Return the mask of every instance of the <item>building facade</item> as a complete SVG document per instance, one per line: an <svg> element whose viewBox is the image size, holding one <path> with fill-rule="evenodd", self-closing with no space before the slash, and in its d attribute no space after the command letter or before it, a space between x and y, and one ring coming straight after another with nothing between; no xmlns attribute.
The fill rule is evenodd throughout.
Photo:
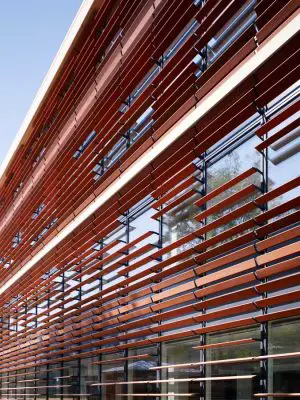
<svg viewBox="0 0 300 400"><path fill-rule="evenodd" d="M299 67L300 17L299 0L85 0L82 5L44 81L1 170L0 197L0 399L161 399L240 400L300 397L300 253L299 236L300 172L299 133L300 103Z"/></svg>

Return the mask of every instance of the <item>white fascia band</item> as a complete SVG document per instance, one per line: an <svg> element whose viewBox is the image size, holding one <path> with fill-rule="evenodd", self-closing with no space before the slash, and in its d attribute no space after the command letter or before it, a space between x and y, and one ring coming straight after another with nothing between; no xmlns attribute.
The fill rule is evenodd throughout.
<svg viewBox="0 0 300 400"><path fill-rule="evenodd" d="M13 142L0 167L0 183L4 176L4 175L11 161L30 125L35 115L42 103L46 95L67 55L81 27L94 3L95 0L83 0L83 1L61 45L35 97L19 129Z"/></svg>
<svg viewBox="0 0 300 400"><path fill-rule="evenodd" d="M64 228L27 263L11 278L0 288L0 295L4 292L27 272L72 232L79 227L81 223L91 216L95 211L115 194L144 168L150 163L202 117L230 92L249 76L293 36L298 32L300 25L300 11L297 11L280 27L259 47L252 53L210 92L197 104L196 108L185 117L174 127L170 129L147 151L123 173L77 216Z"/></svg>

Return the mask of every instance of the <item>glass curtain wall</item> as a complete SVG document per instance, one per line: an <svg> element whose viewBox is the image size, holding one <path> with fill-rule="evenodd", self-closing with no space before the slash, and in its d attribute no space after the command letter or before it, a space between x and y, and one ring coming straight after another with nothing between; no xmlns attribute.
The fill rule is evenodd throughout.
<svg viewBox="0 0 300 400"><path fill-rule="evenodd" d="M214 306L191 312L190 317L201 314L204 318L195 326L204 332L191 339L154 342L165 333L154 330L162 324L160 319L148 321L146 309L149 305L150 287L146 286L143 292L136 290L132 292L130 298L125 291L122 304L94 314L99 317L96 323L104 323L97 331L99 335L108 328L104 325L116 312L122 315L118 321L109 325L113 332L106 336L108 343L90 348L94 356L86 355L84 347L76 352L65 347L62 341L58 349L80 357L74 360L49 363L37 368L27 368L15 374L8 374L1 382L2 398L31 399L95 399L140 398L152 394L162 394L161 399L175 399L179 393L182 399L194 397L203 400L251 400L255 392L261 392L261 382L266 381L268 392L300 392L300 364L298 359L271 359L266 362L222 363L222 360L269 355L284 354L300 350L300 319L274 321L260 326L209 333L209 328L220 323L218 317L210 320L205 318L207 313L217 312L227 307L228 315L221 321L232 322L239 318L239 314L230 315L231 305ZM218 242L214 240L219 235L256 217L287 200L299 196L299 187L273 200L265 207L257 207L248 213L206 231L179 247L166 252L160 258L150 257L156 250L167 246L197 230L212 224L251 201L259 194L270 190L299 175L300 153L295 151L288 141L281 141L267 150L260 152L255 147L261 142L255 134L255 129L260 126L263 118L270 118L282 107L286 96L292 101L298 96L299 88L295 87L270 104L262 114L258 112L235 130L227 135L199 159L195 160L195 171L189 183L177 196L165 204L168 210L163 216L153 217L157 210L151 209L151 199L145 199L122 215L119 228L96 244L89 255L66 272L58 274L55 269L49 274L56 274L54 295L40 302L27 305L22 313L32 315L32 321L25 326L11 318L2 322L8 335L19 330L41 326L48 317L64 312L68 322L68 306L76 304L92 295L122 283L125 278L138 277L137 282L152 274L150 270L162 261L167 261L177 254L209 241L208 250L244 234L244 229ZM250 168L256 168L258 172L203 204L202 210L216 206L223 200L245 189L245 195L227 207L198 222L194 217L200 212L195 203L211 192ZM135 348L135 334L150 326L153 330L138 339L153 338L153 345ZM181 301L180 296L185 295L184 291L176 294L176 301L156 315L192 304L192 300L188 297ZM218 44L211 43L209 47L209 59L221 53L223 40L221 31ZM168 321L176 326L171 332L178 333L189 328L175 325L182 317L175 312ZM221 379L240 375L256 375L254 380ZM177 287L176 282L166 288L160 280L158 294ZM110 350L118 335L122 335L121 348ZM297 113L276 129L280 129L300 117ZM50 348L44 358L50 359L58 357ZM105 169L114 162L117 150L105 164ZM85 268L92 266L98 264L90 274L84 274ZM160 370L153 370L153 366L176 365ZM235 345L217 346L227 342L235 342ZM238 289L246 289L252 285L243 284ZM112 382L131 382L118 386ZM210 300L214 296L208 295L201 300ZM233 34L237 32L237 26L231 26ZM57 306L61 298L66 304ZM235 306L243 305L243 301L235 302ZM263 298L263 294L257 294L257 300ZM281 310L273 306L272 311ZM267 135L277 134L275 130ZM97 386L100 382L108 385ZM61 322L57 315L57 325ZM209 380L217 376L217 381ZM177 273L187 272L188 268ZM133 247L127 246L134 241ZM78 284L87 281L78 288ZM176 364L185 364L178 368ZM103 251L107 247L112 250ZM77 311L81 312L80 304Z"/></svg>

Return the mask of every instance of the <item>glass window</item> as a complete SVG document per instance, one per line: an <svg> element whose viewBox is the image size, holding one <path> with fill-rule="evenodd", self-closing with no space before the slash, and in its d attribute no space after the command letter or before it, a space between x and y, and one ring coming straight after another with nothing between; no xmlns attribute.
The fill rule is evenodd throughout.
<svg viewBox="0 0 300 400"><path fill-rule="evenodd" d="M105 383L121 382L126 380L125 368L125 364L122 360L121 362L102 364L102 382ZM124 389L123 385L109 385L101 387L101 399L106 400L115 400L115 398L119 398L117 396L124 393ZM113 354L109 355L102 355L102 361L115 359L125 357L121 354Z"/></svg>
<svg viewBox="0 0 300 400"><path fill-rule="evenodd" d="M150 370L150 368L158 365L158 348L154 347L148 347L141 349L133 349L128 352L128 357L135 357L135 359L132 358L128 363L128 381L145 381L156 380L156 376L157 374L155 370ZM128 394L148 394L157 392L157 384L129 384L127 390L128 388ZM132 399L135 397L133 395Z"/></svg>
<svg viewBox="0 0 300 400"><path fill-rule="evenodd" d="M227 364L206 365L206 375L211 377L220 376L256 375L255 379L239 380L240 379L232 380L210 381L206 382L206 400L248 400L253 399L253 394L259 392L259 377L260 367L259 362L251 363ZM260 356L260 341L240 345L236 345L225 347L219 347L206 350L206 360L221 360L256 356ZM220 343L251 338L255 339L260 337L259 328L249 328L249 329L218 333L207 334L207 344Z"/></svg>
<svg viewBox="0 0 300 400"><path fill-rule="evenodd" d="M298 111L276 126L267 133L264 138L268 137L269 138L280 131L285 128L287 129L284 136L271 144L266 151L268 163L268 182L269 190L273 188L281 185L299 176L300 153L299 150L299 125L297 128L294 123L300 117L300 112ZM268 105L269 112L267 112L268 118L272 119L277 115L285 108L299 98L299 82L297 82L281 94ZM300 186L269 202L269 208L273 208L283 203L300 195ZM289 124L292 124L289 129ZM292 210L287 213L293 212Z"/></svg>
<svg viewBox="0 0 300 400"><path fill-rule="evenodd" d="M170 380L174 378L174 382L170 382L162 384L162 393L174 393L175 398L176 398L175 394L186 394L188 399L190 393L191 394L200 395L200 383L198 382L187 381L181 382L176 382L176 379L185 379L200 378L200 366L193 367L189 366L185 366L181 368L170 368L162 370L162 379L166 379ZM162 365L170 365L186 363L199 362L200 360L200 356L199 352L192 348L200 344L199 339L191 339L178 342L162 343Z"/></svg>
<svg viewBox="0 0 300 400"><path fill-rule="evenodd" d="M202 183L203 179L203 175L199 169L194 176L193 183L174 197L171 198L164 206L165 208L175 204L177 205L163 214L163 240L164 246L171 244L184 237L194 232L203 225L195 219L195 215L199 214L200 210L194 203L202 197L202 193L203 187ZM200 243L201 239L194 237L194 238L168 253L165 257L173 256ZM178 185L179 188L185 181L181 181ZM180 199L184 200L178 204L177 203ZM186 179L190 179L193 177L189 177Z"/></svg>
<svg viewBox="0 0 300 400"><path fill-rule="evenodd" d="M259 143L258 137L254 136L245 142L225 155L218 155L218 161L213 163L213 160L208 163L207 174L207 191L208 193L220 187L249 169L254 167L261 171L262 169L262 157L259 152L255 150L255 146ZM262 179L260 173L256 173L226 190L206 203L207 209L219 203L225 199L237 193L242 189L252 184L256 185L258 189L240 200L220 209L208 217L206 221L209 224L217 220L254 199L260 195L259 191ZM233 219L227 223L213 229L206 235L208 239L241 223L251 218L260 213L260 209L256 208L246 214ZM227 239L231 240L232 238Z"/></svg>
<svg viewBox="0 0 300 400"><path fill-rule="evenodd" d="M133 276L138 274L144 270L149 268L157 263L155 260L150 261L147 257L154 253L158 250L158 244L159 234L158 236L159 228L159 222L151 217L154 213L154 210L151 208L146 208L141 212L136 214L129 219L130 228L129 233L129 243L139 238L148 232L153 232L153 234L140 241L133 246L129 250L129 254L135 253L138 255L135 257L130 259L129 265L136 266L129 274L129 276ZM149 243L153 245L153 247L148 247ZM148 259L144 262L142 261Z"/></svg>
<svg viewBox="0 0 300 400"><path fill-rule="evenodd" d="M300 393L300 362L298 358L285 358L283 359L270 359L268 363L269 379L269 391L273 393ZM282 354L300 351L300 320L295 320L275 321L270 323L269 328L269 354Z"/></svg>
<svg viewBox="0 0 300 400"><path fill-rule="evenodd" d="M83 400L87 400L87 399L94 400L99 398L99 386L91 386L92 384L100 382L100 372L99 365L95 364L98 360L97 356L91 358L81 359L80 372L80 394L87 394L86 399L82 395L81 398Z"/></svg>

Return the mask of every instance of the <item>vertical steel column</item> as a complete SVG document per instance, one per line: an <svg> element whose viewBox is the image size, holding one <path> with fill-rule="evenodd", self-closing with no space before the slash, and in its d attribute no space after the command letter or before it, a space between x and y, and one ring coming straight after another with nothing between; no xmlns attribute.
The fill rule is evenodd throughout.
<svg viewBox="0 0 300 400"><path fill-rule="evenodd" d="M129 212L128 210L125 214L126 222L125 220L126 238L126 244L129 244L130 240L130 223ZM124 365L124 373L125 381L128 381L129 373L129 364L128 360L125 360ZM129 353L128 349L125 349L124 352L124 357L126 357L127 358ZM126 386L126 394L128 394L128 385L123 385ZM129 277L129 273L127 273L125 277L125 279ZM128 251L127 249L126 254L129 254L129 250ZM128 262L127 260L126 265L129 265L129 261ZM127 344L127 339L126 342Z"/></svg>
<svg viewBox="0 0 300 400"><path fill-rule="evenodd" d="M260 353L262 357L268 354L268 322L260 324ZM268 393L268 360L261 360L260 363L260 389L262 393ZM262 181L261 185L262 193L267 193L269 189L268 186L268 158L267 149L262 152L262 163L263 161L262 170ZM261 115L262 120L261 125L265 124L267 121L266 111L268 110L266 106L262 108L257 108L257 112ZM268 313L268 307L264 307L262 311L263 315ZM266 204L262 207L262 211L265 212L268 210L268 205ZM262 293L262 299L267 298L267 292ZM261 281L263 283L267 282L267 277ZM264 397L261 397L261 400L264 400Z"/></svg>
<svg viewBox="0 0 300 400"><path fill-rule="evenodd" d="M201 165L200 169L201 173L200 182L202 186L200 193L204 197L207 193L207 171L206 154L205 152L201 160ZM206 388L205 381L199 383L200 385L200 400L205 400L206 394ZM200 362L206 362L206 350L200 350L199 359ZM200 377L205 379L206 375L206 369L205 365L200 365ZM206 344L206 334L201 334L199 338L199 344L202 346ZM204 320L201 324L204 329L206 326L206 322ZM203 226L207 224L206 217L202 222ZM206 241L206 234L202 237L202 241ZM202 209L206 209L206 204L204 204ZM203 314L205 314L207 310L202 310ZM206 298L204 297L200 299L203 301Z"/></svg>
<svg viewBox="0 0 300 400"><path fill-rule="evenodd" d="M102 364L99 364L98 367L98 371L100 379L100 382L102 382L102 375L103 371ZM103 277L102 275L99 279L99 291L101 294L101 292L103 288ZM99 395L101 399L103 396L103 388L102 386L99 386ZM100 244L100 249L103 249L104 247L104 240L102 237ZM102 361L103 359L103 357L101 353L100 353L98 357L98 361ZM103 265L101 265L100 270L100 271L103 270ZM103 259L103 255L101 255L100 258ZM99 347L102 348L102 346Z"/></svg>
<svg viewBox="0 0 300 400"><path fill-rule="evenodd" d="M39 313L38 306L38 301L37 303L38 298L36 298L35 315L36 313L35 326L36 330L38 327L38 311ZM35 397L39 394L39 390L36 388L38 380L34 382L35 389L34 391L36 395ZM38 368L35 364L34 371L35 371L34 378L35 380L37 377L37 368ZM27 386L28 383L26 382L25 386Z"/></svg>
<svg viewBox="0 0 300 400"><path fill-rule="evenodd" d="M47 372L46 375L46 385L49 386L49 375L50 377L49 370L49 364L46 364L46 368ZM50 293L51 289L49 289L48 292L49 295L47 301L47 305L48 311L51 306L50 297ZM49 389L47 386L46 391L46 399L48 400L49 398ZM50 316L49 311L47 314L48 318ZM49 272L48 274L47 272L48 277L50 276Z"/></svg>
<svg viewBox="0 0 300 400"><path fill-rule="evenodd" d="M81 371L82 363L81 358L78 358L78 388L80 394L81 392ZM82 300L82 286L80 286L78 295L79 299L78 298L79 302ZM82 272L82 268L80 268L80 284L82 281L82 275L81 277ZM83 352L80 349L79 354ZM82 333L80 336L82 337Z"/></svg>
<svg viewBox="0 0 300 400"><path fill-rule="evenodd" d="M201 63L200 67L201 73L206 72L208 65L208 47L206 44L202 49L198 50L201 57ZM203 176L201 180L202 180L202 188L201 193L203 197L207 192L207 165L205 159L206 154L203 154L202 160L202 172ZM206 385L204 380L198 384L200 384L200 400L205 400L206 394ZM200 362L206 362L206 350L200 350L199 358ZM200 365L200 377L205 379L206 375L206 369L205 365ZM206 334L201 334L199 340L201 345L206 345ZM200 8L204 6L207 0L201 0ZM201 324L203 328L206 326L206 322L202 322ZM202 239L202 241L206 240L206 234ZM206 219L202 222L204 226L206 223ZM202 310L203 314L205 314L207 310ZM206 209L206 203L203 208ZM202 302L205 298L201 298Z"/></svg>
<svg viewBox="0 0 300 400"><path fill-rule="evenodd" d="M158 229L158 248L162 248L163 246L163 217L162 215L159 219L158 224L159 224ZM158 342L156 346L157 354L157 362L158 366L162 366L162 346L163 346L162 342ZM156 378L157 380L162 379L162 371L157 369L156 374ZM161 384L157 384L157 391L159 392L163 391L161 389ZM160 331L159 330L158 335L158 336L162 336L162 332ZM158 325L162 324L161 320L158 320ZM159 310L158 312L159 314L163 311ZM162 209L162 206L159 208Z"/></svg>

